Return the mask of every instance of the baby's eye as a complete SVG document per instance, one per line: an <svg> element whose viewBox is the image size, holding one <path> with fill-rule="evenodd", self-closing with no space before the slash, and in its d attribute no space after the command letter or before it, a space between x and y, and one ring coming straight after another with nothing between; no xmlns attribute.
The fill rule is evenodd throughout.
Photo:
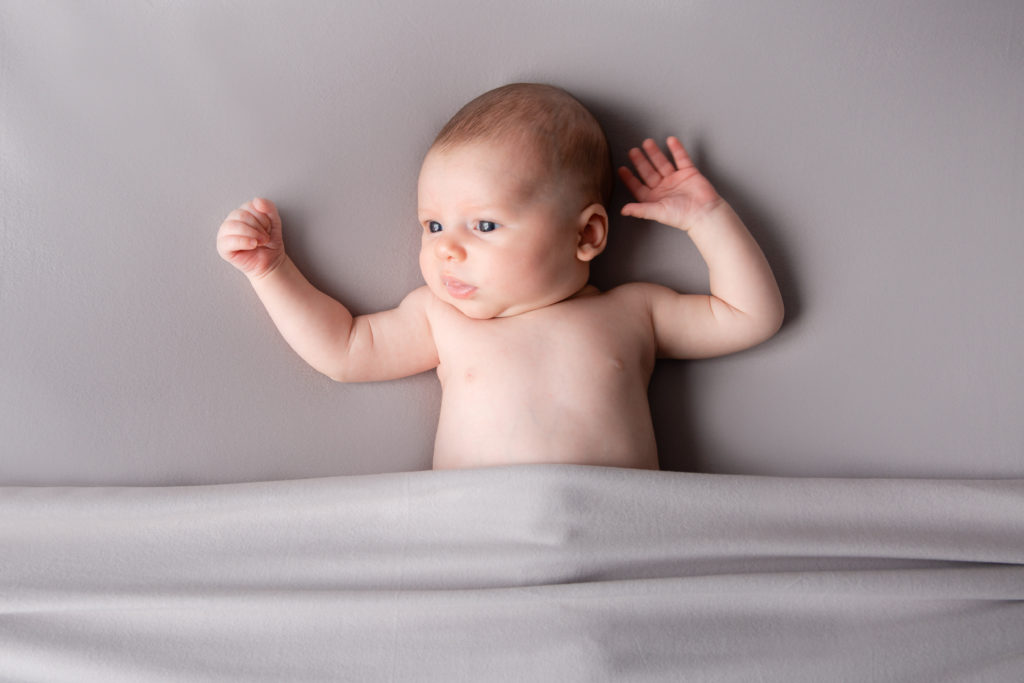
<svg viewBox="0 0 1024 683"><path fill-rule="evenodd" d="M498 227L498 224L492 221L479 221L477 225L477 229L481 232L490 232L494 230Z"/></svg>
<svg viewBox="0 0 1024 683"><path fill-rule="evenodd" d="M443 226L439 222L435 221L429 221L427 226L430 233L435 233L439 232L443 230Z"/></svg>

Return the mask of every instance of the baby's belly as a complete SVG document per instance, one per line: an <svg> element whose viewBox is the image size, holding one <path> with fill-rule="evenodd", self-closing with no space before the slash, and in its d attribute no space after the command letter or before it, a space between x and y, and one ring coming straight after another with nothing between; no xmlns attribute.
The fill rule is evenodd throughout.
<svg viewBox="0 0 1024 683"><path fill-rule="evenodd" d="M585 386L570 390L553 382L541 386L509 382L487 385L505 387L503 392L489 392L471 382L445 387L434 450L434 469L440 469L542 463L579 464L654 469L658 469L657 453L645 384L640 382L624 383L611 381L612 386Z"/></svg>

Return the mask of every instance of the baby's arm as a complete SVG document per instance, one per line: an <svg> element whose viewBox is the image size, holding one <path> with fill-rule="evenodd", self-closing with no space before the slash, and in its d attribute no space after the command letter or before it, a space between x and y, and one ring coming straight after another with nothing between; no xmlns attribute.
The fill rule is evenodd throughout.
<svg viewBox="0 0 1024 683"><path fill-rule="evenodd" d="M315 369L338 381L370 381L390 379L415 374L437 366L438 360L426 312L430 294L424 287L410 293L396 309L354 318L342 304L315 288L302 274L284 251L280 218L276 207L268 200L257 198L231 213L220 227L217 244L220 255L245 274L280 332L292 348Z"/></svg>
<svg viewBox="0 0 1024 683"><path fill-rule="evenodd" d="M623 206L622 214L652 220L686 231L708 265L711 295L682 295L660 286L645 286L644 293L650 308L660 355L675 358L709 357L737 351L757 344L772 336L780 327L783 317L783 304L777 284L763 253L740 219L695 167L678 139L670 136L668 144L674 163L667 158L655 142L649 139L643 143L643 151L634 147L629 154L638 175L623 166L618 173L637 201Z"/></svg>

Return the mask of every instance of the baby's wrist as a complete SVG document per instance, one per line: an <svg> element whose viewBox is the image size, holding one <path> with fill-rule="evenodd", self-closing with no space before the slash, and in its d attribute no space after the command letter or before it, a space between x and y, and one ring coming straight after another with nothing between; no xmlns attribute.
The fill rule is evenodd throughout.
<svg viewBox="0 0 1024 683"><path fill-rule="evenodd" d="M709 226L713 226L720 223L724 220L728 220L732 210L726 201L720 197L717 198L705 204L699 209L694 217L684 229L686 232L691 233L695 230L699 231Z"/></svg>
<svg viewBox="0 0 1024 683"><path fill-rule="evenodd" d="M279 257L266 268L258 272L246 273L247 277L251 284L255 286L271 277L275 274L283 270L284 263L288 260L287 255L282 252Z"/></svg>

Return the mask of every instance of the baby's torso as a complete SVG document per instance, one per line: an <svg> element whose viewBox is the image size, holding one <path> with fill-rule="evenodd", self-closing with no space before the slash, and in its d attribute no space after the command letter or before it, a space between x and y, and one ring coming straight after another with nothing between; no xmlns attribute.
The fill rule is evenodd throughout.
<svg viewBox="0 0 1024 683"><path fill-rule="evenodd" d="M577 298L514 317L473 321L439 300L429 316L440 360L437 372L444 391L434 451L434 468L467 467L523 463L570 463L657 469L657 455L646 391L656 356L649 314L618 289L601 295L594 290Z"/></svg>

